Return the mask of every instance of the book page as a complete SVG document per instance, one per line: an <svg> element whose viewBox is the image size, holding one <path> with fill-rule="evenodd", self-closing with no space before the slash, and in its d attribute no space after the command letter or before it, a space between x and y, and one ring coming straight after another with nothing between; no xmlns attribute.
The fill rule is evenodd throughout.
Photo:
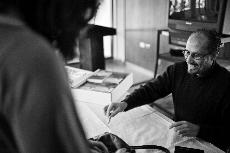
<svg viewBox="0 0 230 153"><path fill-rule="evenodd" d="M108 71L98 69L98 70L95 71L94 74L87 79L88 82L97 83L103 83L104 79L108 77L113 73Z"/></svg>
<svg viewBox="0 0 230 153"><path fill-rule="evenodd" d="M127 75L128 77L128 74L122 73L113 72L111 75L104 79L104 83L117 84L119 84Z"/></svg>
<svg viewBox="0 0 230 153"><path fill-rule="evenodd" d="M71 88L75 88L79 86L85 82L86 82L87 79L93 72L81 69L75 68L68 66L66 66L67 73L69 78L67 79L69 79L69 83Z"/></svg>
<svg viewBox="0 0 230 153"><path fill-rule="evenodd" d="M165 147L169 145L167 139L168 139L170 134L169 129L169 127L170 123L157 115L154 110L147 109L147 105L136 108L135 108L126 112L120 113L111 119L109 126L111 130L114 134L118 135L130 145L152 145L152 144L156 145L165 146Z"/></svg>
<svg viewBox="0 0 230 153"><path fill-rule="evenodd" d="M79 87L79 89L88 90L94 91L105 92L109 93L113 91L113 90L116 86L117 85L106 83L100 83L102 84L95 83L87 82L83 84Z"/></svg>
<svg viewBox="0 0 230 153"><path fill-rule="evenodd" d="M86 136L87 139L90 138L100 135L106 132L111 132L108 126L99 118L98 117L87 105L88 104L83 102L77 101L75 103L76 109L82 125L84 129Z"/></svg>
<svg viewBox="0 0 230 153"><path fill-rule="evenodd" d="M103 106L95 104L82 102L76 102L78 112L84 128L86 132L87 138L90 138L99 135L103 134L105 132L109 132L114 134L118 136L123 140L129 145L157 145L165 147L169 149L173 153L176 145L181 146L200 149L205 151L205 153L225 153L208 142L206 142L193 137L181 137L176 134L173 129L169 129L169 127L174 121L168 118L156 110L146 105L139 107L133 109L126 112L122 112L111 118L109 125L108 122L108 118L104 114L103 110ZM146 149L140 149L135 151L138 153L151 153L155 152L159 153L160 151L156 150Z"/></svg>
<svg viewBox="0 0 230 153"><path fill-rule="evenodd" d="M99 69L93 73L88 79L87 77L87 81L78 88L81 89L90 90L94 91L105 92L109 93L113 91L113 89L117 87L121 82L128 74L115 72L105 71L107 70L101 70Z"/></svg>

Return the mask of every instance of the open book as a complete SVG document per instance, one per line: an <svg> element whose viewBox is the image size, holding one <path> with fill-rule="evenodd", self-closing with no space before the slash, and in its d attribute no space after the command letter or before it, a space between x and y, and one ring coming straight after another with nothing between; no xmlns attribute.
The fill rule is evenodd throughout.
<svg viewBox="0 0 230 153"><path fill-rule="evenodd" d="M85 70L72 67L68 66L66 66L67 73L68 75L69 83L71 88L76 88L85 82L86 82L87 78L90 77L93 73L93 72Z"/></svg>
<svg viewBox="0 0 230 153"><path fill-rule="evenodd" d="M76 100L90 102L99 104L103 105L118 101L127 91L132 85L133 83L133 75L128 73L115 72L103 70L99 69L94 72L79 69L70 67L66 67L69 77L70 82L70 86L72 87L73 94Z"/></svg>

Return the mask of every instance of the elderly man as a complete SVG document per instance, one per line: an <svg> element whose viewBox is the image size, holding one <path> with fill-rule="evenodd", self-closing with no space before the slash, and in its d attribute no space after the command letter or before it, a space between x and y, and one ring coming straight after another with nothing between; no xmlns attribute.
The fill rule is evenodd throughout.
<svg viewBox="0 0 230 153"><path fill-rule="evenodd" d="M172 94L175 112L175 123L170 126L170 128L174 128L177 133L182 136L198 137L210 142L224 150L230 145L230 134L228 122L230 114L230 73L216 62L216 58L218 54L221 42L220 39L214 31L200 30L191 34L187 42L186 47L183 51L185 62L177 63L168 67L166 71L155 79L147 83L128 96L120 103L113 103L110 105L105 107L105 112L108 117L112 117L122 111L126 111L135 107L150 103L171 93Z"/></svg>

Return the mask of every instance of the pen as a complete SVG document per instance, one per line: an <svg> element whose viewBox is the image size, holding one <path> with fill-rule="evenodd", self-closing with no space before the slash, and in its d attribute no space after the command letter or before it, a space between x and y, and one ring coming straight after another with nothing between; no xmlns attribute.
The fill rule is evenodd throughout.
<svg viewBox="0 0 230 153"><path fill-rule="evenodd" d="M109 125L111 118L111 116L109 116L108 123Z"/></svg>
<svg viewBox="0 0 230 153"><path fill-rule="evenodd" d="M109 124L111 120L112 117L111 114L113 111L110 111L109 116L108 123L106 124Z"/></svg>

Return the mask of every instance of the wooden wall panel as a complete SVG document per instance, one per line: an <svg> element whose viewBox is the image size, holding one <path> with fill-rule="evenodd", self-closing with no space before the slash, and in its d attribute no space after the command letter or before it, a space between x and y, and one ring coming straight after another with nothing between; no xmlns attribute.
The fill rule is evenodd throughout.
<svg viewBox="0 0 230 153"><path fill-rule="evenodd" d="M168 0L126 0L125 3L125 58L127 61L132 63L143 67L154 72L155 57L156 53L157 35L157 29L166 28L168 23Z"/></svg>
<svg viewBox="0 0 230 153"><path fill-rule="evenodd" d="M126 29L146 29L157 28L166 27L168 23L167 24L168 14L168 0L126 0Z"/></svg>
<svg viewBox="0 0 230 153"><path fill-rule="evenodd" d="M143 67L152 71L154 70L155 57L156 43L156 39L157 39L156 35L156 31L152 30L143 30L139 31L131 30L130 31L126 31L126 61L130 62Z"/></svg>

